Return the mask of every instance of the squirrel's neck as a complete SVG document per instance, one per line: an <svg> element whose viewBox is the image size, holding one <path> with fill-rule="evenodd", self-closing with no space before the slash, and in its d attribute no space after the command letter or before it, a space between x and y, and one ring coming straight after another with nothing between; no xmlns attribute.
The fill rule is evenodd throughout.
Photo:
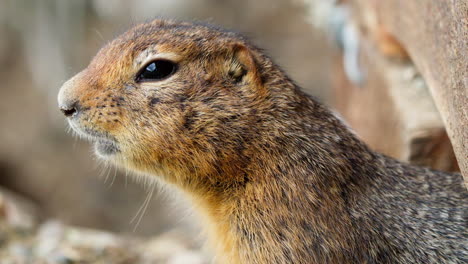
<svg viewBox="0 0 468 264"><path fill-rule="evenodd" d="M355 237L358 233L363 234L363 230L356 232L349 210L365 191L375 169L376 155L372 152L345 127L332 113L305 96L302 101L291 107L296 111L292 120L287 120L287 112L283 113L286 118L282 121L277 119L272 129L262 132L257 139L249 165L242 172L248 180L234 192L229 192L226 197L214 195L208 198L204 193L199 200L208 219L211 236L224 256L228 252L232 253L227 259L239 259L238 263L297 263L301 256L317 256L317 262L342 261L343 252L352 251Z"/></svg>

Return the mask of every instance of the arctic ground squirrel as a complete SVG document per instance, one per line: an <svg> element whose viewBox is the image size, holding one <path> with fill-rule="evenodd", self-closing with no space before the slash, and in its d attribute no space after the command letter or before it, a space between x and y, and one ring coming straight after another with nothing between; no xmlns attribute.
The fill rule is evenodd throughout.
<svg viewBox="0 0 468 264"><path fill-rule="evenodd" d="M59 106L74 131L92 141L99 157L114 164L156 177L167 184L175 186L193 202L195 210L199 212L217 263L267 264L288 263L468 263L467 194L460 174L451 174L409 165L373 151L359 139L328 109L305 93L262 51L239 34L207 25L167 20L157 20L135 27L102 48L87 68L65 83L59 94Z"/></svg>

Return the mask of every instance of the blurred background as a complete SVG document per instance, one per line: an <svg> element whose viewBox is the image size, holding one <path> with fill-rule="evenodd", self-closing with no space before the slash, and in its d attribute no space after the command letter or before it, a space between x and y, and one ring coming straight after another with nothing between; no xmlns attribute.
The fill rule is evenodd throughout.
<svg viewBox="0 0 468 264"><path fill-rule="evenodd" d="M301 86L308 92L326 103L331 100L329 89L331 48L323 34L310 25L304 5L296 1L274 0L111 0L0 0L0 185L16 192L36 202L40 206L43 218L56 218L68 224L147 236L155 235L175 227L184 228L190 220L183 206L157 191L153 197L140 223L134 232L135 223L130 223L147 196L147 190L140 184L135 183L131 176L111 168L107 168L94 157L91 147L85 142L74 138L68 131L65 119L57 108L56 97L62 83L86 66L101 46L134 25L158 17L163 17L210 22L245 34L265 50Z"/></svg>

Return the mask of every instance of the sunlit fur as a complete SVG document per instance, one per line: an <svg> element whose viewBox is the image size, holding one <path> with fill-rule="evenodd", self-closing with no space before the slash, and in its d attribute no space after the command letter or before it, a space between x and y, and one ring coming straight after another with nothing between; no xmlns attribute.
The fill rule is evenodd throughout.
<svg viewBox="0 0 468 264"><path fill-rule="evenodd" d="M98 153L102 158L120 166L150 175L176 187L188 196L203 217L203 223L218 263L461 263L467 258L466 203L467 193L461 185L461 175L437 172L401 163L372 151L326 108L302 92L264 53L237 34L202 25L159 20L136 27L106 45L96 56L88 67L64 85L59 96L59 104L64 105L76 100L80 106L78 115L69 119L73 128L95 141L108 140L120 149L113 154ZM159 55L178 63L178 72L164 80L141 83L135 82L136 74L147 61Z"/></svg>

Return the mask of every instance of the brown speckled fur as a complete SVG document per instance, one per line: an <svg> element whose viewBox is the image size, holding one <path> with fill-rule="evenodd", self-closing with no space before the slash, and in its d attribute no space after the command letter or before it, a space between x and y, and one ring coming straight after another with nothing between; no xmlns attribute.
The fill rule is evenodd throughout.
<svg viewBox="0 0 468 264"><path fill-rule="evenodd" d="M115 153L100 156L118 165L149 174L177 187L190 197L195 207L204 217L204 225L219 263L308 263L467 263L467 192L462 186L461 175L444 173L402 163L372 151L354 135L327 109L301 91L264 53L237 34L203 25L162 20L156 20L150 23L137 26L104 47L87 68L63 86L58 103L65 105L76 102L78 114L70 118L70 124L78 133L94 140L105 139L112 143ZM134 79L147 55L173 53L179 66L177 72L166 80L139 84Z"/></svg>

